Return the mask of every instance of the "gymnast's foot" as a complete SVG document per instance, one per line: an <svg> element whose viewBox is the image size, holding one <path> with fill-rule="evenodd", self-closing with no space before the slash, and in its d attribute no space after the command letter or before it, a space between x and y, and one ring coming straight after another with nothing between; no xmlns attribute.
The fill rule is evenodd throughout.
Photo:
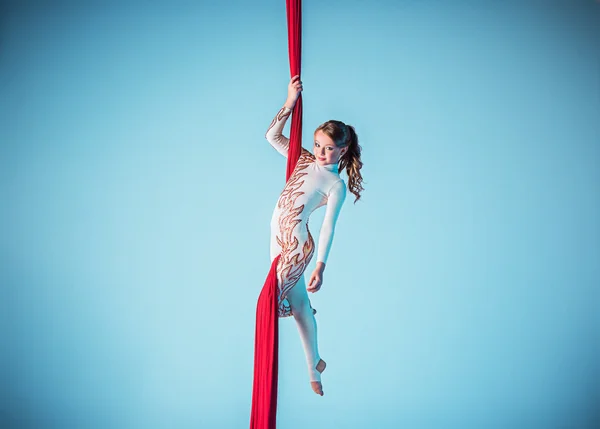
<svg viewBox="0 0 600 429"><path fill-rule="evenodd" d="M322 396L323 396L322 384L321 381L311 381L311 386L314 392ZM319 378L320 378L320 374L323 372L326 367L326 362L323 360L321 358L315 368L316 370L319 374Z"/></svg>

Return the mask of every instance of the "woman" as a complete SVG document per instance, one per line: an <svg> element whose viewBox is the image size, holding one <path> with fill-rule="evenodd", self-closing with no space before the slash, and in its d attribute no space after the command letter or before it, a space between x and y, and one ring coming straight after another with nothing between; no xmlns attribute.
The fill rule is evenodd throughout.
<svg viewBox="0 0 600 429"><path fill-rule="evenodd" d="M270 248L271 262L281 253L277 268L278 286L278 316L283 317L294 315L306 355L312 389L319 395L323 395L321 375L326 365L318 354L316 322L307 292L313 293L320 290L326 263L331 246L336 222L346 196L346 186L338 173L345 168L348 175L348 189L356 196L355 203L360 197L362 178L360 171L362 164L360 157L361 151L354 128L339 121L331 120L319 126L314 133L314 155L302 147L300 157L278 200L271 221L271 243ZM294 76L289 83L287 100L272 122L266 134L267 141L286 158L290 140L281 134L303 88L299 76ZM326 204L326 213L320 232L317 249L317 264L306 287L304 279L304 272L314 253L315 244L308 228L309 216L314 210Z"/></svg>

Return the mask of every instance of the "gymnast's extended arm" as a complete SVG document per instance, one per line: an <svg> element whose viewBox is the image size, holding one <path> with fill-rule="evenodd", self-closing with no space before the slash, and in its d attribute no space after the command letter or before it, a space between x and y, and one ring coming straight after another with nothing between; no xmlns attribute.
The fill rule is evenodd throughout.
<svg viewBox="0 0 600 429"><path fill-rule="evenodd" d="M316 267L312 274L308 284L307 290L314 293L320 289L322 281L322 277L334 237L335 227L340 212L346 196L346 188L343 181L339 179L332 187L328 194L328 200L326 208L326 213L321 227L318 244L317 253L317 262Z"/></svg>

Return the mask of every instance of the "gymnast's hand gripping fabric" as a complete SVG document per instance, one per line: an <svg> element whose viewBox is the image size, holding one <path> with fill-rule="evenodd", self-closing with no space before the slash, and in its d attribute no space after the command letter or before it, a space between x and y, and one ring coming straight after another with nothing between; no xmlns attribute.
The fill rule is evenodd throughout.
<svg viewBox="0 0 600 429"><path fill-rule="evenodd" d="M255 340L254 373L251 414L250 429L276 429L276 421L278 370L278 321L277 298L277 265L281 256L277 256L272 262L270 270L257 302ZM288 31L288 45L291 76L300 75L301 67L301 0L286 0L286 7ZM302 99L301 94L293 110L287 162L286 177L286 182L294 170L301 153Z"/></svg>

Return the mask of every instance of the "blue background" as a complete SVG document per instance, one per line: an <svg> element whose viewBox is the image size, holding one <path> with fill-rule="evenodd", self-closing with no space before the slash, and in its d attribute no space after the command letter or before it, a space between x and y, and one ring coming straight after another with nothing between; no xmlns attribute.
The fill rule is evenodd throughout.
<svg viewBox="0 0 600 429"><path fill-rule="evenodd" d="M305 1L303 15L304 147L311 148L312 129L332 117L355 125L363 150L364 199L355 205L349 193L340 217L321 292L311 297L318 314L320 352L327 361L322 399L310 391L301 344L293 320L281 320L278 428L290 428L538 429L600 427L600 374L600 3L592 1ZM248 427L252 380L255 303L269 267L269 220L285 177L285 160L263 139L269 124L285 100L289 77L285 1L172 2L151 0L118 2L3 1L0 11L0 264L0 428L168 429ZM311 218L312 231L318 231L323 209Z"/></svg>

